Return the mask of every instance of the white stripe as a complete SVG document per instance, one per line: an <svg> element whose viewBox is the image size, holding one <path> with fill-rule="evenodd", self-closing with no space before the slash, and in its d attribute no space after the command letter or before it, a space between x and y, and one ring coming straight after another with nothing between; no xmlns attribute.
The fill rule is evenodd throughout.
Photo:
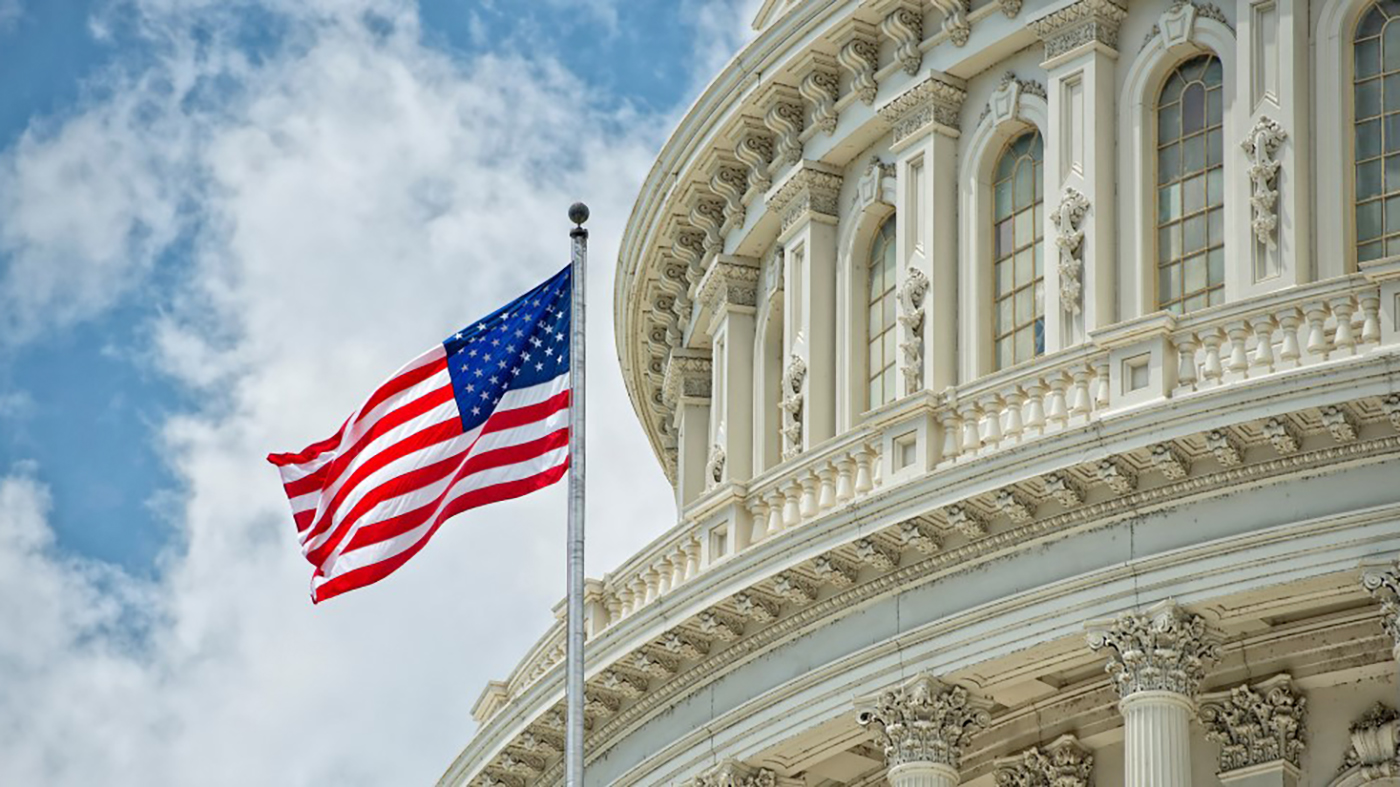
<svg viewBox="0 0 1400 787"><path fill-rule="evenodd" d="M568 447L564 446L523 462L499 467L476 473L459 480L435 511L420 526L406 533L335 556L328 563L330 569L324 569L324 576L316 578L313 583L314 588L350 571L388 559L406 550L423 538L431 529L434 519L454 500L477 489L535 476L563 464L568 459Z"/></svg>

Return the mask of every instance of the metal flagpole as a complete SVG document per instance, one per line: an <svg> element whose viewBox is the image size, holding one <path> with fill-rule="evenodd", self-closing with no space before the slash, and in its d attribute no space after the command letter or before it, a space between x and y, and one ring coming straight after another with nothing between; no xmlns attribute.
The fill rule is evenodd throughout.
<svg viewBox="0 0 1400 787"><path fill-rule="evenodd" d="M585 297L588 231L582 227L589 217L589 208L579 201L569 208L568 217L576 226L570 231L572 290L571 300L569 450L567 552L568 558L567 607L565 786L582 787L584 768L583 746L584 728L584 632L583 626L585 475Z"/></svg>

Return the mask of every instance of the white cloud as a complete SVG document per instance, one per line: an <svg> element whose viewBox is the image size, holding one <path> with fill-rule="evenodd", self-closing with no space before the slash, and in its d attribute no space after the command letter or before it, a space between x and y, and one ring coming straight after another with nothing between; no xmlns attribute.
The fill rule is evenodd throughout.
<svg viewBox="0 0 1400 787"><path fill-rule="evenodd" d="M392 0L290 2L268 7L292 21L286 47L253 64L227 46L230 6L205 0L147 0L137 9L161 56L150 70L114 81L102 97L48 128L33 131L0 162L0 240L12 263L0 290L7 329L34 331L84 320L138 287L168 241L184 236L189 258L153 329L152 361L206 404L164 424L159 437L183 490L160 498L179 538L151 583L56 552L47 519L53 504L34 467L20 467L0 479L0 633L0 783L45 785L420 784L436 779L471 735L470 707L487 678L502 677L550 623L550 607L562 593L563 489L460 517L400 573L378 586L312 608L305 598L309 569L296 552L284 499L263 453L294 448L326 435L376 381L431 342L537 282L567 260L565 208L576 197L592 203L590 574L599 575L668 526L673 517L666 487L635 422L613 359L610 300L617 239L668 121L592 105L577 79L552 62L486 54L461 63L420 45L413 8ZM209 41L196 47L190 29L197 22Z"/></svg>
<svg viewBox="0 0 1400 787"><path fill-rule="evenodd" d="M17 20L23 16L24 10L20 0L0 0L0 32L3 32L15 24Z"/></svg>

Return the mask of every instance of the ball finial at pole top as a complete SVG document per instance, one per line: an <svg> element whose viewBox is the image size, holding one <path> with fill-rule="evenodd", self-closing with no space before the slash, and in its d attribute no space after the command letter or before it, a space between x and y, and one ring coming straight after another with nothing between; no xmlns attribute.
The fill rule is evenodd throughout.
<svg viewBox="0 0 1400 787"><path fill-rule="evenodd" d="M575 202L568 210L568 217L570 221L576 225L581 226L588 220L590 213L588 206L581 202Z"/></svg>

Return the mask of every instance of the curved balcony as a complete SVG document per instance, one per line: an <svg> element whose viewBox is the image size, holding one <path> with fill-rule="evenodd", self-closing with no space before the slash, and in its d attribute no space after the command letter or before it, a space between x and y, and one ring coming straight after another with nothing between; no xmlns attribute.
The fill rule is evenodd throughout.
<svg viewBox="0 0 1400 787"><path fill-rule="evenodd" d="M955 574L1036 544L1191 497L1216 495L1338 463L1373 461L1400 453L1400 395L1395 389L1400 350L1395 304L1400 303L1400 264L1386 263L1359 274L1294 288L1177 317L1160 313L1095 332L1086 343L945 391L919 393L867 414L859 428L791 457L746 483L716 486L685 508L679 524L588 589L588 707L590 752L606 752L608 745L784 632L837 616L906 582ZM562 693L563 625L556 623L505 683L492 683L474 711L483 728L443 778L442 784L490 783L490 773L551 780L558 775Z"/></svg>

